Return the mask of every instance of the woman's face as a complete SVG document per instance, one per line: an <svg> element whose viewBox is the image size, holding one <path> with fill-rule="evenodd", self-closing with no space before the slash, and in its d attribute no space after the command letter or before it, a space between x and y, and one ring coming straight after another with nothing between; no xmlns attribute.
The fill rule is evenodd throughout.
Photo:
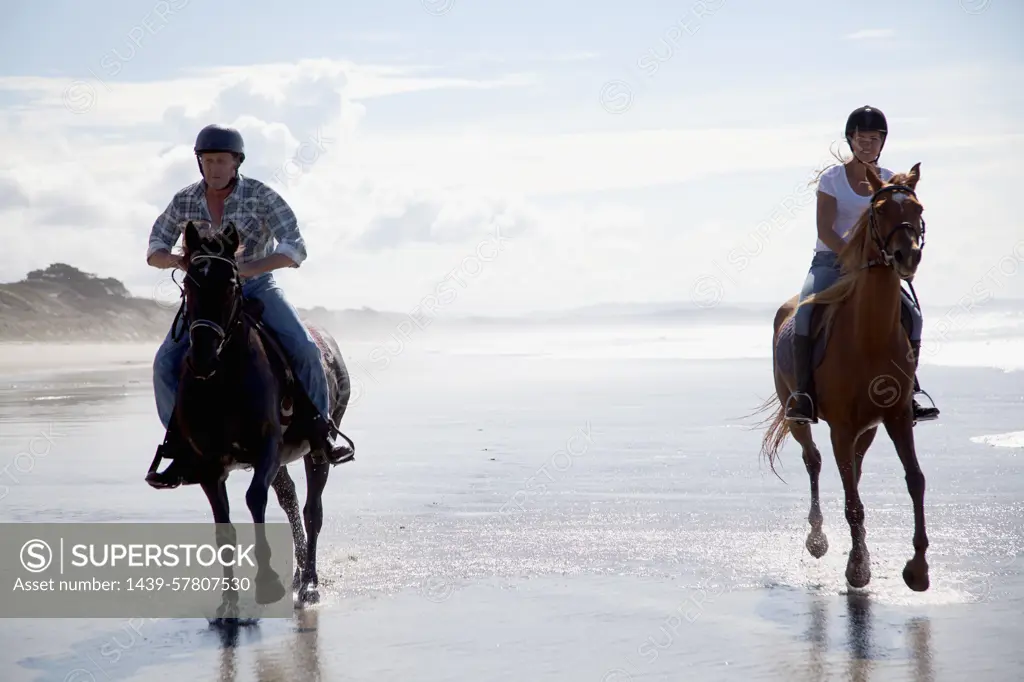
<svg viewBox="0 0 1024 682"><path fill-rule="evenodd" d="M873 163L880 153L882 146L882 134L877 131L861 131L857 130L851 137L853 152L859 160L865 163Z"/></svg>

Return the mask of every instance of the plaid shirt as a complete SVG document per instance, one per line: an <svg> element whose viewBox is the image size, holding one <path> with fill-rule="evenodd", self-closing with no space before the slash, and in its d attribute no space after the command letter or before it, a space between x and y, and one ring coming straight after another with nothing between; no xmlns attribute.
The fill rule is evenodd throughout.
<svg viewBox="0 0 1024 682"><path fill-rule="evenodd" d="M157 218L150 233L147 259L158 250L171 251L190 219L202 230L220 229L232 222L239 234L240 245L235 257L239 265L279 253L293 260L298 267L306 257L305 243L298 228L296 216L285 200L266 184L239 174L235 188L225 200L221 225L213 226L205 195L206 183L199 181L178 191L162 214Z"/></svg>

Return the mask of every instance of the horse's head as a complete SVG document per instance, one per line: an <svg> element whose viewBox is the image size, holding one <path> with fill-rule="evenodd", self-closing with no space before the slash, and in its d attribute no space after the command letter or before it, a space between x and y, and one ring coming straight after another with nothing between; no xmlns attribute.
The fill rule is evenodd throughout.
<svg viewBox="0 0 1024 682"><path fill-rule="evenodd" d="M215 373L221 351L241 318L242 308L242 294L237 263L234 255L239 243L239 236L232 223L221 233L204 237L190 220L184 232L184 256L186 271L184 290L190 345L185 361L194 377L205 380Z"/></svg>
<svg viewBox="0 0 1024 682"><path fill-rule="evenodd" d="M884 264L893 268L901 278L909 280L913 278L921 261L925 238L925 223L922 216L923 208L915 193L916 186L920 178L920 163L916 163L908 173L894 175L888 183L883 182L873 167L867 166L867 180L873 192L868 210L868 228L879 257Z"/></svg>

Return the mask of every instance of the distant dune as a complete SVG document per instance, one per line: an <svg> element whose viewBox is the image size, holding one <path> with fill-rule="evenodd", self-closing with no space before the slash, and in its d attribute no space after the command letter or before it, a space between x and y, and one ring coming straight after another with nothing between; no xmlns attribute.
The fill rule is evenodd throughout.
<svg viewBox="0 0 1024 682"><path fill-rule="evenodd" d="M133 296L121 282L112 278L101 278L63 263L56 263L43 270L32 271L20 282L0 284L0 342L58 342L115 343L159 341L167 332L178 309L177 303L159 302L153 299ZM407 316L395 313L382 313L370 309L338 311L315 308L311 310L299 309L304 318L319 322L332 329L356 330L372 332L396 327Z"/></svg>
<svg viewBox="0 0 1024 682"><path fill-rule="evenodd" d="M177 304L133 296L119 280L92 275L67 264L54 263L44 270L31 271L22 281L0 285L0 342L125 343L159 341L166 333L178 308ZM460 313L455 305L440 305L433 311L418 308L419 320L404 312L380 311L368 308L331 311L322 307L299 310L303 318L323 324L342 339L379 339L395 332L408 334L417 323L423 326L471 326L486 329L507 326L596 326L626 324L669 325L711 324L745 324L770 325L779 303L734 305L708 302L704 306L685 300L661 303L607 303L553 312L536 312L515 316L480 316ZM954 328L964 325L963 318L981 314L1024 316L1024 301L989 299L965 314L951 306L925 305L926 322L957 313Z"/></svg>
<svg viewBox="0 0 1024 682"><path fill-rule="evenodd" d="M64 263L54 263L45 269L32 271L20 282L0 284L0 342L59 342L114 343L158 341L165 335L177 311L177 304L132 295L118 279L100 277ZM420 319L423 325L443 323L487 326L513 324L602 324L641 319L664 322L692 320L697 317L718 322L754 317L764 318L767 309L749 309L718 306L709 309L681 303L656 305L610 304L553 313L535 313L517 317L486 317L461 315L441 304L433 315L438 319ZM408 314L363 308L338 311L317 307L299 310L303 317L320 323L346 337L379 336L414 322Z"/></svg>

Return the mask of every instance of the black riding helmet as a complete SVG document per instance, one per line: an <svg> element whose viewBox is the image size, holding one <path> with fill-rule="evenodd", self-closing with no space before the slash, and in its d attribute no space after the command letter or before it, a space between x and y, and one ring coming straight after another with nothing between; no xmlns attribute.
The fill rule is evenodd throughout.
<svg viewBox="0 0 1024 682"><path fill-rule="evenodd" d="M202 173L200 157L203 152L229 152L235 154L241 164L245 158L244 140L239 132L235 129L215 124L211 124L203 128L199 133L196 139L194 150Z"/></svg>
<svg viewBox="0 0 1024 682"><path fill-rule="evenodd" d="M886 116L879 109L868 106L862 106L851 113L846 122L845 135L852 152L852 136L857 131L878 131L881 135L882 146L879 151L884 147L888 131Z"/></svg>

